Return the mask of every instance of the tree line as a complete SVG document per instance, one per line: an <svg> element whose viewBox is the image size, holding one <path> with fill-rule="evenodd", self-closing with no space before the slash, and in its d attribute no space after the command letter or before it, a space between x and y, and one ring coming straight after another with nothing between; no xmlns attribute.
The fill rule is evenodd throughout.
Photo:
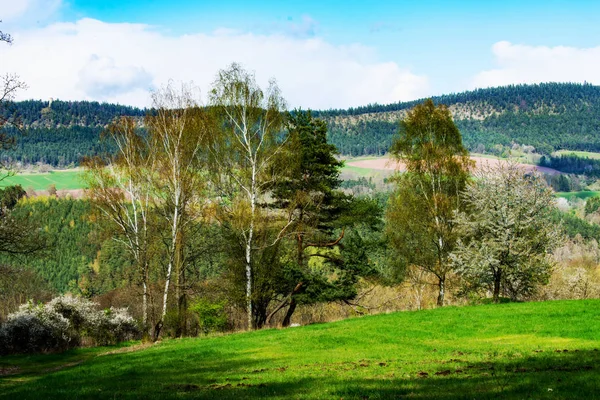
<svg viewBox="0 0 600 400"><path fill-rule="evenodd" d="M462 134L465 147L471 151L494 153L494 146L510 146L515 143L534 147L538 153L549 155L554 151L563 149L587 151L600 151L600 136L596 134L600 129L600 89L594 85L548 83L533 85L515 85L434 97L433 104L460 105L466 108L467 115L456 115L455 122ZM132 116L141 124L145 115L154 111L118 105L93 102L31 101L7 102L0 112L0 117L20 122L28 134L21 136L22 131L9 129L4 133L11 137L18 137L20 145L3 155L4 159L32 163L44 161L54 166L76 164L83 158L115 151L114 147L100 140L101 132L117 116ZM385 105L373 105L345 110L314 111L312 115L323 119L329 124L328 139L337 147L342 155L384 155L390 147L398 127L397 123L369 117L350 123L335 117L348 118L370 113L408 110L422 101ZM480 113L484 118L476 117Z"/></svg>

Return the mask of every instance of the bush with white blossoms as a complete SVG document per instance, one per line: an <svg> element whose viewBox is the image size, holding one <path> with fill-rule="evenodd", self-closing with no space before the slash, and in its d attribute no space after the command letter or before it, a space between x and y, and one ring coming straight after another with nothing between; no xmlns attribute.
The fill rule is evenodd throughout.
<svg viewBox="0 0 600 400"><path fill-rule="evenodd" d="M94 343L103 345L115 343L136 337L139 333L135 320L128 314L127 309L117 309L97 310L97 304L86 299L65 295L56 298L46 304L35 305L31 302L20 306L18 311L9 315L6 321L0 328L0 354L44 352L64 350L81 345L83 337L89 339Z"/></svg>

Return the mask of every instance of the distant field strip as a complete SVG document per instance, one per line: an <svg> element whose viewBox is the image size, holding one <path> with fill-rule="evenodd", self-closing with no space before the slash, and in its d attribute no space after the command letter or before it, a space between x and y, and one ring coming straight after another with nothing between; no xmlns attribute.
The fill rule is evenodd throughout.
<svg viewBox="0 0 600 400"><path fill-rule="evenodd" d="M584 158L596 159L600 159L600 153L591 152L579 151L565 150L561 150L553 153L553 155L558 156L569 155L573 155Z"/></svg>
<svg viewBox="0 0 600 400"><path fill-rule="evenodd" d="M384 157L364 159L346 160L346 166L349 167L362 168L368 170L397 170L401 171L405 168L402 163L398 163L386 156ZM481 157L476 157L472 156L471 159L475 161L477 168L486 165L493 166L500 163L506 163L507 160L495 158ZM534 169L546 174L556 174L561 173L554 169L519 163L518 165L525 170L529 171Z"/></svg>
<svg viewBox="0 0 600 400"><path fill-rule="evenodd" d="M591 197L599 196L600 195L600 191L581 191L577 192L557 192L555 196L565 198L568 200L572 200L575 198L585 200Z"/></svg>
<svg viewBox="0 0 600 400"><path fill-rule="evenodd" d="M35 190L47 190L50 185L54 184L57 190L68 190L81 189L85 188L85 185L81 178L81 172L72 170L68 171L55 171L47 173L23 174L19 174L6 178L0 182L0 187L4 187L12 185L21 185L24 189L31 188Z"/></svg>

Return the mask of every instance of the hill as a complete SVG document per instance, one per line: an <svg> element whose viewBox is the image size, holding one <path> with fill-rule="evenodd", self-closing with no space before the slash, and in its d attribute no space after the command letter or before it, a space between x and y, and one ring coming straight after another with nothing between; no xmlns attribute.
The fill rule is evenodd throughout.
<svg viewBox="0 0 600 400"><path fill-rule="evenodd" d="M589 399L598 397L600 366L600 325L600 299L536 303L519 303L443 309L372 316L331 323L281 330L267 330L198 339L167 340L157 345L110 349L102 348L83 349L59 355L13 356L0 359L0 399L142 398L153 399L198 398L233 399L380 399L403 398L452 399L525 399Z"/></svg>
<svg viewBox="0 0 600 400"><path fill-rule="evenodd" d="M472 151L499 155L515 144L534 147L539 153L548 154L558 150L589 151L600 152L600 87L587 84L555 83L534 85L517 85L479 90L433 97L434 102L448 105L462 134L466 146ZM93 102L33 101L10 103L3 112L5 117L18 116L27 129L27 135L20 135L16 149L2 153L4 158L30 163L45 162L55 166L77 164L82 157L113 151L112 144L100 141L100 135L105 126L116 116L127 115L141 118L148 110L118 105ZM351 109L315 111L315 114L325 119L329 125L329 137L343 155L382 155L387 152L398 129L398 122L410 108L423 100L385 105L374 104ZM19 134L13 130L11 134Z"/></svg>
<svg viewBox="0 0 600 400"><path fill-rule="evenodd" d="M448 105L463 136L464 143L471 151L499 154L514 143L533 147L542 154L549 154L557 150L599 151L600 147L600 87L587 84L555 83L533 85L516 85L478 90L441 96L431 98L435 103ZM384 154L391 145L393 136L398 132L398 122L410 108L424 100L383 105L376 104L345 110L320 111L316 114L328 121L331 140L344 155Z"/></svg>

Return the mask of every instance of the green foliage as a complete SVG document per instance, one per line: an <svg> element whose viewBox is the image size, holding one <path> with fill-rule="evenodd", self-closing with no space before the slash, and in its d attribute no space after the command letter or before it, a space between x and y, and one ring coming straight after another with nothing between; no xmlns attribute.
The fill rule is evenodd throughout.
<svg viewBox="0 0 600 400"><path fill-rule="evenodd" d="M26 196L26 193L20 185L12 185L0 190L0 207L2 210L6 209L10 210L14 208L20 199Z"/></svg>
<svg viewBox="0 0 600 400"><path fill-rule="evenodd" d="M564 154L556 156L544 156L540 159L539 164L541 166L553 168L565 173L584 175L592 177L600 177L600 160L589 157L580 156L576 154ZM569 190L560 190L564 192Z"/></svg>
<svg viewBox="0 0 600 400"><path fill-rule="evenodd" d="M458 238L454 221L455 213L463 209L460 194L468 181L471 164L467 150L463 147L461 134L453 122L449 109L445 106L436 106L432 100L428 100L409 111L406 118L401 122L399 136L392 146L391 151L395 158L406 165L407 173L398 175L396 179L397 189L387 214L387 233L401 269L399 276L410 266L415 266L435 275L439 285L438 305L442 306L444 302L446 276L453 268L448 258L454 247Z"/></svg>
<svg viewBox="0 0 600 400"><path fill-rule="evenodd" d="M70 399L92 397L163 399L197 398L210 399L346 399L351 400L413 397L427 399L548 399L552 398L593 399L598 393L597 377L600 372L599 332L600 300L579 300L504 304L392 313L282 330L268 330L208 338L167 340L148 348L131 347L120 352L118 348L82 349L59 355L4 357L0 358L0 368L18 374L0 379L0 399ZM116 354L95 356L112 350Z"/></svg>
<svg viewBox="0 0 600 400"><path fill-rule="evenodd" d="M16 144L10 149L3 151L0 157L1 161L17 161L27 164L46 163L56 167L65 167L71 165L76 165L85 157L100 156L106 153L113 153L116 149L115 144L108 140L100 140L104 127L79 126L75 125L68 127L64 126L29 128L25 134L11 128L5 128L9 136L16 139ZM94 114L89 114L92 119Z"/></svg>
<svg viewBox="0 0 600 400"><path fill-rule="evenodd" d="M512 85L433 97L434 103L461 107L469 116L459 114L455 116L455 123L462 133L465 146L472 151L491 152L495 145L509 146L513 143L534 146L538 152L549 155L555 150L563 149L593 151L600 150L600 91L600 87L587 84L544 83L533 85ZM397 123L384 118L364 115L373 113L407 111L424 100L416 101L383 105L376 104L344 110L331 110L319 112L315 115L324 119L330 124L330 141L339 148L341 153L354 156L365 155L383 155L392 143L393 137L397 130ZM349 118L361 116L358 122L349 122Z"/></svg>
<svg viewBox="0 0 600 400"><path fill-rule="evenodd" d="M600 243L600 225L591 223L577 216L571 212L563 212L556 210L551 213L551 221L554 226L561 226L566 235L571 238L574 238L578 235L587 240L594 239Z"/></svg>
<svg viewBox="0 0 600 400"><path fill-rule="evenodd" d="M584 209L585 214L588 215L597 212L600 207L600 197L590 197L586 202Z"/></svg>
<svg viewBox="0 0 600 400"><path fill-rule="evenodd" d="M225 302L219 302L215 303L204 299L199 299L190 307L190 311L196 313L198 317L199 328L202 333L207 334L211 332L222 332L226 330L228 326L228 320L225 311Z"/></svg>
<svg viewBox="0 0 600 400"><path fill-rule="evenodd" d="M44 252L35 254L22 256L17 259L0 254L0 262L11 265L26 266L34 271L41 277L50 283L53 288L59 292L64 292L68 290L70 281L77 281L82 274L90 269L99 249L99 245L93 243L93 225L89 216L91 209L89 202L84 200L57 199L40 197L35 199L24 199L15 206L12 214L18 220L25 218L35 221L39 224L45 237L48 241L48 247Z"/></svg>
<svg viewBox="0 0 600 400"><path fill-rule="evenodd" d="M562 238L552 221L552 214L555 210L555 200L552 190L548 188L539 174L526 175L516 164L500 165L483 169L479 176L467 188L464 193L464 200L468 207L466 211L458 215L457 220L463 237L452 257L458 271L466 281L465 291L489 291L493 293L494 302L498 302L501 292L515 299L532 294L538 285L547 283L553 264L548 255L560 244Z"/></svg>
<svg viewBox="0 0 600 400"><path fill-rule="evenodd" d="M290 229L294 233L290 241L287 259L280 263L282 270L274 292L290 302L283 324L288 325L297 304L309 304L332 301L346 301L354 298L357 293L355 286L360 278L372 275L372 270L361 236L352 228L359 225L372 227L379 224L381 211L376 201L365 199L356 199L341 192L339 176L343 162L336 160L337 149L327 141L327 127L324 121L313 118L311 112L296 111L288 116L288 124L296 167L275 186L273 193L277 207L285 209L293 215L294 223ZM345 238L345 230L350 230Z"/></svg>

